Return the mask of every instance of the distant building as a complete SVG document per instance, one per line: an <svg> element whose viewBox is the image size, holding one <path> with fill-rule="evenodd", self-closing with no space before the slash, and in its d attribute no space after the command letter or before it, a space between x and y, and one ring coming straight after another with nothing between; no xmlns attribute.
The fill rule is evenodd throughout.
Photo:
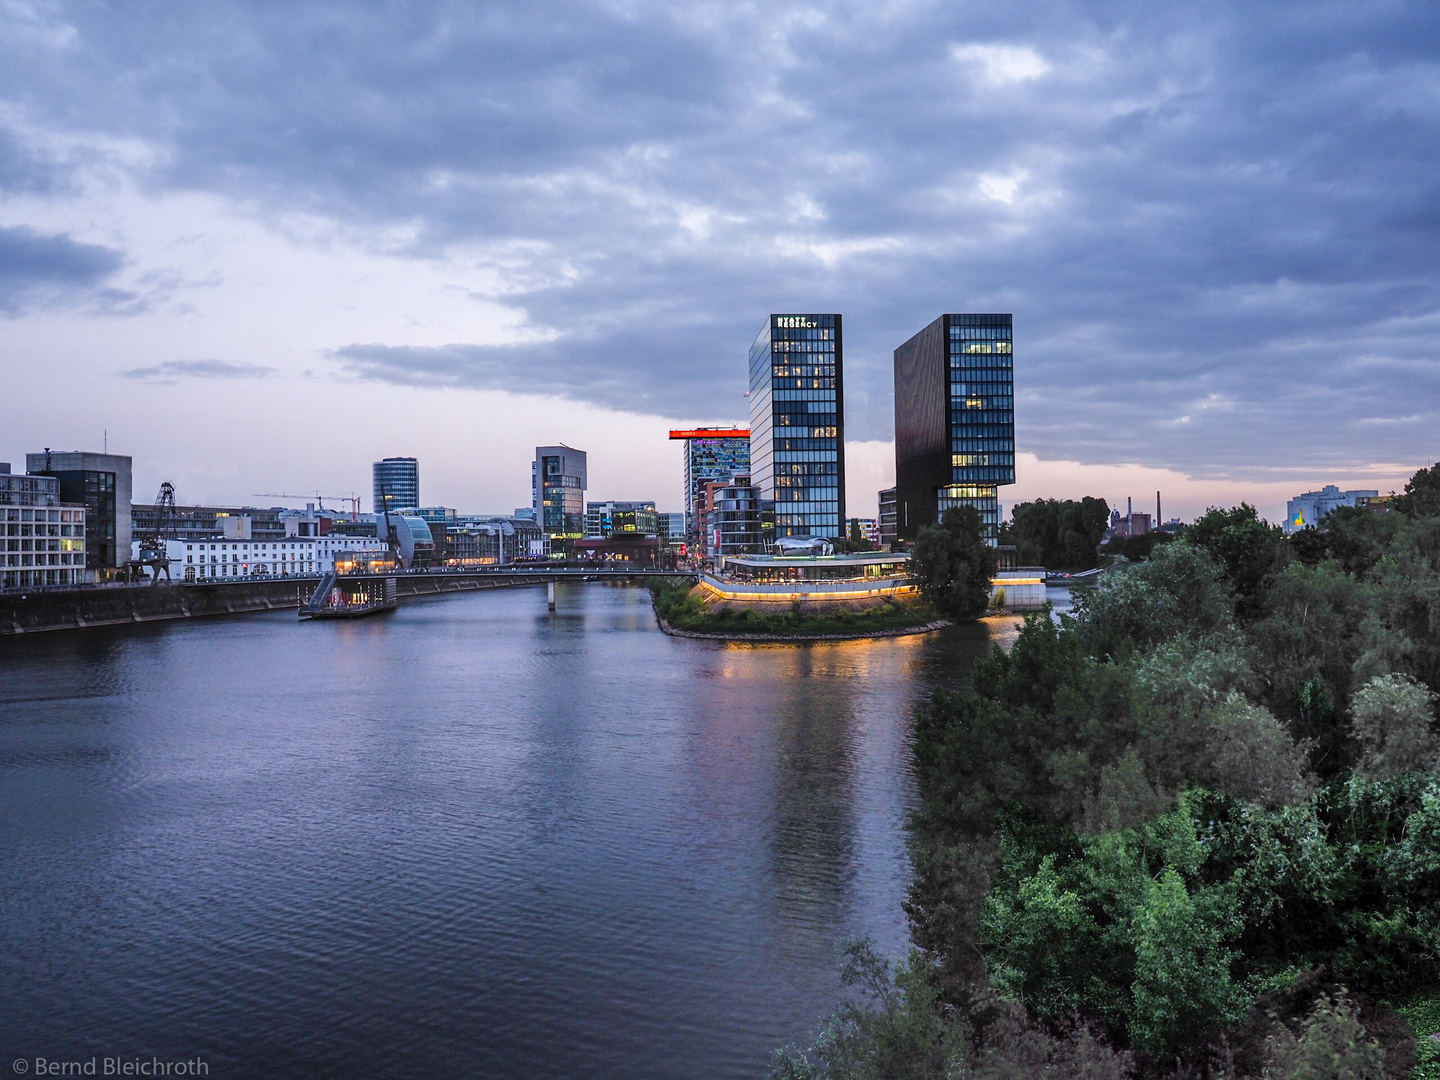
<svg viewBox="0 0 1440 1080"><path fill-rule="evenodd" d="M345 559L348 554L382 555L388 550L385 542L379 539L338 536L322 537L292 537L284 539L249 540L216 536L203 541L188 539L167 539L160 542L169 562L170 580L192 582L283 577L314 577L333 570L337 559ZM134 543L133 557L138 557L140 544Z"/></svg>
<svg viewBox="0 0 1440 1080"><path fill-rule="evenodd" d="M838 314L771 314L749 350L751 480L760 493L763 528L775 538L812 536L842 537L845 515L842 316Z"/></svg>
<svg viewBox="0 0 1440 1080"><path fill-rule="evenodd" d="M418 472L418 460L413 457L389 457L372 464L374 509L378 514L388 508L392 512L401 509L413 509L420 506L420 494Z"/></svg>
<svg viewBox="0 0 1440 1080"><path fill-rule="evenodd" d="M86 569L86 508L82 505L64 505L60 497L61 482L58 477L12 474L9 463L0 463L0 589L79 585L91 579L92 573Z"/></svg>
<svg viewBox="0 0 1440 1080"><path fill-rule="evenodd" d="M657 535L632 532L619 532L605 537L590 537L572 541L571 550L573 557L579 560L622 564L639 568L649 568L659 564L662 545Z"/></svg>
<svg viewBox="0 0 1440 1080"><path fill-rule="evenodd" d="M659 512L657 516L657 533L665 545L676 546L686 542L686 514L682 512L678 513L670 512Z"/></svg>
<svg viewBox="0 0 1440 1080"><path fill-rule="evenodd" d="M751 484L749 476L738 476L729 484L709 485L706 552L712 558L764 553L766 549L762 528L760 491Z"/></svg>
<svg viewBox="0 0 1440 1080"><path fill-rule="evenodd" d="M878 521L879 541L886 549L893 548L897 540L897 495L896 488L892 487L879 491L879 516Z"/></svg>
<svg viewBox="0 0 1440 1080"><path fill-rule="evenodd" d="M530 517L464 518L447 528L448 551L445 564L458 567L473 566L506 565L533 559L544 559L549 551L548 542L539 528Z"/></svg>
<svg viewBox="0 0 1440 1080"><path fill-rule="evenodd" d="M1112 536L1125 538L1141 536L1151 531L1153 526L1151 514L1133 512L1133 504L1127 500L1127 514L1121 514L1118 509L1111 511L1110 532Z"/></svg>
<svg viewBox="0 0 1440 1080"><path fill-rule="evenodd" d="M658 535L658 527L656 505L653 501L608 501L586 503L585 538L609 537L618 533L638 533L644 535Z"/></svg>
<svg viewBox="0 0 1440 1080"><path fill-rule="evenodd" d="M443 507L416 507L414 513L428 522L452 522L458 519L457 511L453 508Z"/></svg>
<svg viewBox="0 0 1440 1080"><path fill-rule="evenodd" d="M980 512L989 544L997 544L1000 519L998 487L1015 483L1012 315L1008 314L943 314L894 351L896 454L897 535L901 541L913 541L922 526L937 523L948 508L971 505Z"/></svg>
<svg viewBox="0 0 1440 1080"><path fill-rule="evenodd" d="M702 427L669 431L669 439L685 441L684 500L686 524L682 537L693 544L699 539L698 509L704 498L704 484L750 474L750 429L734 427Z"/></svg>
<svg viewBox="0 0 1440 1080"><path fill-rule="evenodd" d="M568 541L582 538L585 526L584 495L587 485L587 456L585 452L562 445L537 447L532 469L532 505L536 522L550 541L552 555L568 552Z"/></svg>
<svg viewBox="0 0 1440 1080"><path fill-rule="evenodd" d="M128 456L79 452L53 452L47 448L43 452L26 454L27 474L58 477L60 502L82 505L86 508L86 568L102 579L111 578L130 559L132 532L132 459Z"/></svg>
<svg viewBox="0 0 1440 1080"><path fill-rule="evenodd" d="M516 508L513 512L512 517L516 519L527 519L535 523L536 519L535 507L531 506Z"/></svg>
<svg viewBox="0 0 1440 1080"><path fill-rule="evenodd" d="M1378 497L1378 491L1372 490L1341 491L1336 485L1326 485L1320 491L1304 493L1288 501L1285 527L1285 533L1294 533L1309 527L1315 527L1333 510L1343 506L1365 506Z"/></svg>
<svg viewBox="0 0 1440 1080"><path fill-rule="evenodd" d="M169 538L192 539L209 538L224 531L221 523L224 518L245 516L250 519L251 536L255 539L278 539L287 536L287 518L305 518L305 512L278 507L267 508L224 506L178 505L174 509L174 518L165 527ZM132 503L132 535L157 536L162 527L159 513L154 505L143 503ZM336 517L336 512L324 511L317 515L311 503L310 520L318 522Z"/></svg>
<svg viewBox="0 0 1440 1080"><path fill-rule="evenodd" d="M879 524L877 519L863 518L849 518L847 524L847 539L854 543L860 543L879 544Z"/></svg>

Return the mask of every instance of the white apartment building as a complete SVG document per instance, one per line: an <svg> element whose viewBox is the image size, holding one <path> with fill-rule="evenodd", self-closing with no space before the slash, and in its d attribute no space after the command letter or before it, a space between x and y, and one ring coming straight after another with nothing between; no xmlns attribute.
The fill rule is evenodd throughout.
<svg viewBox="0 0 1440 1080"><path fill-rule="evenodd" d="M8 463L0 463L0 588L30 588L46 586L72 586L91 580L86 568L86 510L84 506L60 504L60 479L55 477L12 474Z"/></svg>
<svg viewBox="0 0 1440 1080"><path fill-rule="evenodd" d="M219 537L205 540L179 539L164 540L172 582L189 582L229 580L263 577L314 576L329 572L334 568L336 556L345 553L385 554L387 543L377 538L342 536L310 537L291 536L283 539L254 540Z"/></svg>

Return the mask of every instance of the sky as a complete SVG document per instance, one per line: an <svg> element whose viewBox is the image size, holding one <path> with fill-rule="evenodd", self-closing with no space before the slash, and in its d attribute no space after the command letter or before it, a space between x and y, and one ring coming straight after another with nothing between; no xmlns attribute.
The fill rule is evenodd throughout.
<svg viewBox="0 0 1440 1080"><path fill-rule="evenodd" d="M746 350L769 312L844 313L848 513L873 516L878 488L893 482L893 348L945 311L1014 313L1018 479L1003 500L1094 495L1181 517L1245 499L1277 521L1289 496L1324 483L1389 491L1440 453L1440 6L1422 2L1186 3L640 3L53 3L0 0L0 460L46 447L132 454L137 500L170 479L181 502L280 503L279 495L360 493L369 509L370 462L388 454L420 457L422 502L490 513L528 504L532 447L560 441L589 451L591 498L651 499L681 509L681 453L669 427L746 422Z"/></svg>

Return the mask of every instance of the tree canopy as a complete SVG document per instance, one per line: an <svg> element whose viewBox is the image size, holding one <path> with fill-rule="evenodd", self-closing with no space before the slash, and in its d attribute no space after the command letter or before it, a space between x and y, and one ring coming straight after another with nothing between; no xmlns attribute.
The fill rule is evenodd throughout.
<svg viewBox="0 0 1440 1080"><path fill-rule="evenodd" d="M947 509L940 524L921 528L910 550L909 573L925 599L943 615L956 620L974 620L988 609L991 582L995 572L995 552L983 539L983 522L977 509L967 506Z"/></svg>

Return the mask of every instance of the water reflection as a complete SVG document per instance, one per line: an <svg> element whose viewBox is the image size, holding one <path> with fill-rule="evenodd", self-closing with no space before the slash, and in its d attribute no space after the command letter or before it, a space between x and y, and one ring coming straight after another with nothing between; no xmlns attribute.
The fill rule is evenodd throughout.
<svg viewBox="0 0 1440 1080"><path fill-rule="evenodd" d="M810 647L734 646L661 636L642 591L579 584L562 588L552 615L539 588L412 602L385 619L300 625L289 613L0 642L7 707L0 709L0 946L9 974L0 984L0 1024L15 1055L198 1054L221 1076L755 1076L776 1044L806 1038L836 998L835 964L842 939L868 933L893 953L903 950L909 715L931 685L960 685L970 662L1013 624L999 619L920 638Z"/></svg>

